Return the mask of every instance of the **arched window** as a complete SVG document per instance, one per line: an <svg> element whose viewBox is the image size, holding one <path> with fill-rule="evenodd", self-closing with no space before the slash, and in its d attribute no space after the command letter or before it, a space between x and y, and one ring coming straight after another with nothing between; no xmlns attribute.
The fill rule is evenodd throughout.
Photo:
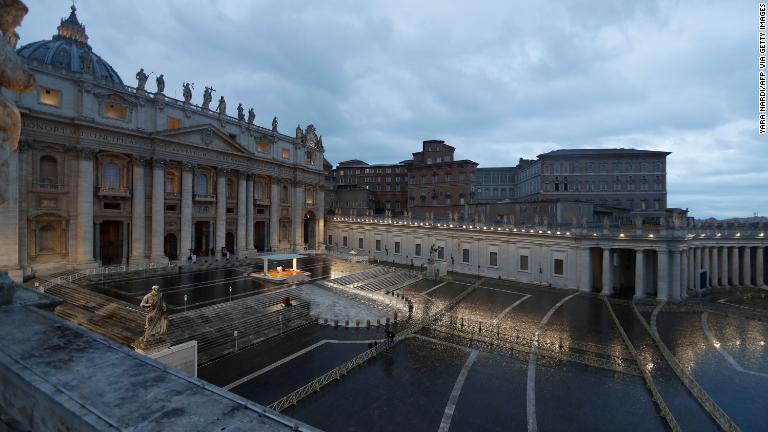
<svg viewBox="0 0 768 432"><path fill-rule="evenodd" d="M102 185L104 189L111 190L118 190L120 183L120 167L116 163L112 162L108 162L104 164L103 172Z"/></svg>
<svg viewBox="0 0 768 432"><path fill-rule="evenodd" d="M39 228L38 233L38 252L42 253L49 252L55 252L58 250L57 231L55 227L49 224L46 224Z"/></svg>
<svg viewBox="0 0 768 432"><path fill-rule="evenodd" d="M165 193L178 193L178 189L177 176L174 171L166 171L165 180Z"/></svg>
<svg viewBox="0 0 768 432"><path fill-rule="evenodd" d="M202 173L197 175L196 180L196 193L201 194L208 194L208 176Z"/></svg>
<svg viewBox="0 0 768 432"><path fill-rule="evenodd" d="M51 156L47 155L41 157L39 163L39 183L42 185L55 185L58 181L58 163L56 159Z"/></svg>

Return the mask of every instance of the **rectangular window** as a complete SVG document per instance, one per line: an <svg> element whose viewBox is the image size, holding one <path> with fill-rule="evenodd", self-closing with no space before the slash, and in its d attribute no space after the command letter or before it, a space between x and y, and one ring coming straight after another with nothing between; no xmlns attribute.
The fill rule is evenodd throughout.
<svg viewBox="0 0 768 432"><path fill-rule="evenodd" d="M381 240L379 239L378 238L375 242L375 250L380 252L381 250Z"/></svg>
<svg viewBox="0 0 768 432"><path fill-rule="evenodd" d="M104 202L102 207L106 210L120 210L121 208L121 203L113 202Z"/></svg>
<svg viewBox="0 0 768 432"><path fill-rule="evenodd" d="M127 110L125 106L118 104L109 102L104 105L104 116L108 118L123 120L127 119Z"/></svg>
<svg viewBox="0 0 768 432"><path fill-rule="evenodd" d="M438 246L437 251L438 259L444 260L445 258L445 251L444 246Z"/></svg>
<svg viewBox="0 0 768 432"><path fill-rule="evenodd" d="M348 236L343 236L342 241L342 243L343 247L347 247L348 246L347 237Z"/></svg>
<svg viewBox="0 0 768 432"><path fill-rule="evenodd" d="M170 204L165 206L165 211L170 212L176 212L177 210L177 205L175 204Z"/></svg>
<svg viewBox="0 0 768 432"><path fill-rule="evenodd" d="M490 252L489 257L489 266L492 267L498 267L498 253L496 252Z"/></svg>
<svg viewBox="0 0 768 432"><path fill-rule="evenodd" d="M167 119L167 129L171 130L173 129L177 129L181 128L181 123L180 119L174 117L168 116Z"/></svg>
<svg viewBox="0 0 768 432"><path fill-rule="evenodd" d="M553 274L557 276L563 276L564 274L564 260L560 258L556 258L554 259L553 268Z"/></svg>
<svg viewBox="0 0 768 432"><path fill-rule="evenodd" d="M421 245L420 243L416 243L415 246L414 256L419 257L421 257Z"/></svg>
<svg viewBox="0 0 768 432"><path fill-rule="evenodd" d="M521 254L519 258L519 270L522 271L529 271L529 264L528 259L529 259L528 255L523 255Z"/></svg>
<svg viewBox="0 0 768 432"><path fill-rule="evenodd" d="M56 106L60 106L61 100L61 91L42 87L39 90L39 103L47 105Z"/></svg>
<svg viewBox="0 0 768 432"><path fill-rule="evenodd" d="M281 155L283 159L289 159L290 155L290 150L285 148L283 148L281 152Z"/></svg>
<svg viewBox="0 0 768 432"><path fill-rule="evenodd" d="M400 244L402 244L398 241L397 240L394 244L394 253L396 254L400 254Z"/></svg>
<svg viewBox="0 0 768 432"><path fill-rule="evenodd" d="M358 241L358 249L363 249L364 247L364 240L363 238L359 238Z"/></svg>
<svg viewBox="0 0 768 432"><path fill-rule="evenodd" d="M470 262L470 250L465 248L463 249L462 250L462 263L469 264Z"/></svg>

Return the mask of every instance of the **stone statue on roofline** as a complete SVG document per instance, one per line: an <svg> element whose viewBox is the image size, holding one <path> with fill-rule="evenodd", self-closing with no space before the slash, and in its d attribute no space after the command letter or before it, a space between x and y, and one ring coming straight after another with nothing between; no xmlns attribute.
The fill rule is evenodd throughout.
<svg viewBox="0 0 768 432"><path fill-rule="evenodd" d="M217 91L212 87L210 87L206 86L204 90L203 99L202 105L200 106L204 109L209 110L210 104L212 101L212 92Z"/></svg>
<svg viewBox="0 0 768 432"><path fill-rule="evenodd" d="M296 128L295 135L296 139L301 140L304 138L303 130L302 129L299 123Z"/></svg>
<svg viewBox="0 0 768 432"><path fill-rule="evenodd" d="M250 108L248 112L247 124L249 125L253 125L255 118L255 113L253 109L254 108Z"/></svg>
<svg viewBox="0 0 768 432"><path fill-rule="evenodd" d="M190 84L189 82L185 82L184 84L183 82L183 94L184 102L189 104L192 98L192 89L194 85L195 84Z"/></svg>
<svg viewBox="0 0 768 432"><path fill-rule="evenodd" d="M143 68L142 68L136 73L137 85L137 90L145 90L146 83L148 79L148 75L145 73Z"/></svg>
<svg viewBox="0 0 768 432"><path fill-rule="evenodd" d="M221 96L218 102L218 104L216 110L217 111L219 115L226 115L226 103L224 97L225 96Z"/></svg>
<svg viewBox="0 0 768 432"><path fill-rule="evenodd" d="M241 103L239 103L237 107L237 115L238 121L243 122L245 121L245 118L244 109Z"/></svg>
<svg viewBox="0 0 768 432"><path fill-rule="evenodd" d="M275 116L272 121L272 130L273 132L277 132L278 130L278 118Z"/></svg>
<svg viewBox="0 0 768 432"><path fill-rule="evenodd" d="M161 95L164 91L165 85L164 75L163 74L159 74L156 78L156 85L157 89L156 93Z"/></svg>

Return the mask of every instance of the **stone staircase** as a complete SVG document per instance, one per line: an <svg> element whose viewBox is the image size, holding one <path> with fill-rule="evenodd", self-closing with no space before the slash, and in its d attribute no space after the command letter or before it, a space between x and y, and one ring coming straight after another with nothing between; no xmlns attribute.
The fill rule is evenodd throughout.
<svg viewBox="0 0 768 432"><path fill-rule="evenodd" d="M423 275L413 272L400 270L377 278L357 286L356 288L371 291L383 291L387 293L397 290L421 279Z"/></svg>
<svg viewBox="0 0 768 432"><path fill-rule="evenodd" d="M128 346L142 334L145 314L140 310L126 303L98 293L93 292L75 285L58 284L49 288L46 293L61 298L65 303L56 307L55 315L86 328L96 333Z"/></svg>

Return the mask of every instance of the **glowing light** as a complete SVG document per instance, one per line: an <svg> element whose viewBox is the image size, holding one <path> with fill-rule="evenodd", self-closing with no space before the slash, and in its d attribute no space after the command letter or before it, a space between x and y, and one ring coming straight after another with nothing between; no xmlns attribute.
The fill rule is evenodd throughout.
<svg viewBox="0 0 768 432"><path fill-rule="evenodd" d="M655 236L653 234L649 234L649 238L653 238Z"/></svg>
<svg viewBox="0 0 768 432"><path fill-rule="evenodd" d="M593 236L597 236L597 233L593 233Z"/></svg>
<svg viewBox="0 0 768 432"><path fill-rule="evenodd" d="M740 233L736 233L735 237L736 235L736 237L740 237Z"/></svg>
<svg viewBox="0 0 768 432"><path fill-rule="evenodd" d="M720 342L718 341L714 341L713 344L716 348L719 348L720 346Z"/></svg>
<svg viewBox="0 0 768 432"><path fill-rule="evenodd" d="M624 233L620 233L619 236L620 238L624 238L625 236L625 234Z"/></svg>
<svg viewBox="0 0 768 432"><path fill-rule="evenodd" d="M566 235L570 235L570 232L566 232Z"/></svg>
<svg viewBox="0 0 768 432"><path fill-rule="evenodd" d="M559 231L557 231L556 234L559 235L562 233Z"/></svg>

